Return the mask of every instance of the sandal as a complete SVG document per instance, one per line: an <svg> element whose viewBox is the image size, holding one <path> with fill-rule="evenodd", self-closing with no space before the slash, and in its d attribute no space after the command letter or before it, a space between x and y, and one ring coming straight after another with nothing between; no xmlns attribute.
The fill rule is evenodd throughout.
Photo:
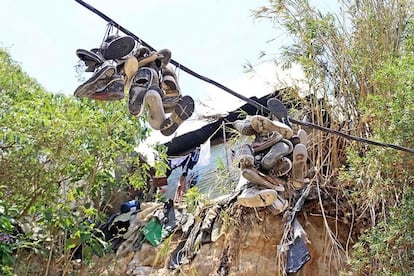
<svg viewBox="0 0 414 276"><path fill-rule="evenodd" d="M170 117L165 120L164 121L161 125L160 130L163 135L168 136L172 135L183 122L189 118L190 118L193 113L194 109L194 100L189 96L185 96L180 99L180 100L176 105Z"/></svg>

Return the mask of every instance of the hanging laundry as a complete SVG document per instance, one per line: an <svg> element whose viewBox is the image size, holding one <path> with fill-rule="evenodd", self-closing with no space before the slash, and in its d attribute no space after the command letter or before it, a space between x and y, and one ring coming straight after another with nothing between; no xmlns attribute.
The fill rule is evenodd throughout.
<svg viewBox="0 0 414 276"><path fill-rule="evenodd" d="M168 160L168 164L171 170L173 170L178 167L182 165L185 162L189 155L186 155L184 156L172 159L170 159Z"/></svg>
<svg viewBox="0 0 414 276"><path fill-rule="evenodd" d="M198 161L196 165L199 166L206 166L210 163L211 151L211 145L210 138L200 145L200 156Z"/></svg>
<svg viewBox="0 0 414 276"><path fill-rule="evenodd" d="M192 170L193 168L197 163L199 159L200 155L200 147L197 147L187 158L183 163L182 170L182 174L183 174L187 175L189 170Z"/></svg>

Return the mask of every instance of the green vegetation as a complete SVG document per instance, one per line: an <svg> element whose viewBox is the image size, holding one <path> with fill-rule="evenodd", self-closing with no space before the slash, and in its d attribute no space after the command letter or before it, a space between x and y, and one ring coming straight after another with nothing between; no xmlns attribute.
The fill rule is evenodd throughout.
<svg viewBox="0 0 414 276"><path fill-rule="evenodd" d="M48 266L67 268L74 250L81 247L85 257L91 257L92 253L101 254L106 250L106 245L94 229L95 224L105 219L104 211L111 203L111 193L124 191L129 184L138 190L146 187L145 177L148 173L149 166L139 166L135 173L120 176L115 172L125 170L126 163L134 161L139 164L138 157L129 157L137 145L148 136L149 130L145 127L143 119L137 119L129 115L123 102L109 102L101 103L48 93L21 70L20 66L14 62L6 51L0 49L0 125L1 129L0 144L0 233L9 235L18 241L10 243L0 242L1 263L0 274L10 274L14 266L23 271L30 268L30 257L23 263L17 264L15 257L22 259L36 253Z"/></svg>

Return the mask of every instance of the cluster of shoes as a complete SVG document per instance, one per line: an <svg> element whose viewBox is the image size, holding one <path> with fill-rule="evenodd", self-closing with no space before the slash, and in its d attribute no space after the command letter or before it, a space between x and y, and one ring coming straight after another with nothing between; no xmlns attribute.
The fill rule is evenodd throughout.
<svg viewBox="0 0 414 276"><path fill-rule="evenodd" d="M91 50L79 49L75 52L79 59L84 62L86 67L85 72L92 72L93 76L83 83L75 90L74 95L80 98L90 98L95 100L110 101L123 99L125 94L129 94L128 107L130 114L138 117L142 115L145 107L148 107L150 126L156 130L160 130L162 134L168 136L173 134L181 124L191 116L194 110L194 100L189 96L182 96L175 73L169 66L172 51L165 49L156 52L150 50L146 47L140 46L136 40L130 36L109 35L104 41L100 47ZM166 113L172 113L167 119Z"/></svg>
<svg viewBox="0 0 414 276"><path fill-rule="evenodd" d="M307 135L305 131L301 129L294 135L293 130L287 125L281 122L272 120L266 117L259 115L255 115L247 118L246 120L239 120L233 123L233 127L243 135L250 136L254 135L256 139L250 144L245 144L241 146L239 156L239 164L241 171L241 182L239 186L246 187L238 197L238 201L241 205L249 207L261 207L270 206L279 213L283 211L288 207L288 203L283 197L282 192L284 192L286 187L291 187L296 190L302 189L304 185L307 168L306 161L307 163L308 153L306 147L307 139Z"/></svg>

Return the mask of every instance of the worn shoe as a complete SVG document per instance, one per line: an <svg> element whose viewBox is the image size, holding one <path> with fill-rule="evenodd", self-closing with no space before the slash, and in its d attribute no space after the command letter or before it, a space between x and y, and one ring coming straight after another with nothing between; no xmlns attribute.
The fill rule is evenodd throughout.
<svg viewBox="0 0 414 276"><path fill-rule="evenodd" d="M293 164L292 166L292 162L289 158L285 157L282 157L282 158L278 160L272 169L272 171L271 171L274 176L279 177L283 176L287 174L291 171Z"/></svg>
<svg viewBox="0 0 414 276"><path fill-rule="evenodd" d="M137 46L137 42L130 36L118 36L108 42L105 43L102 50L103 52L103 57L107 60L116 60L125 59L132 55Z"/></svg>
<svg viewBox="0 0 414 276"><path fill-rule="evenodd" d="M166 97L170 97L174 96L176 97L181 95L180 90L179 83L178 85L177 77L173 70L167 67L162 69L162 84L161 82L162 88L166 93Z"/></svg>
<svg viewBox="0 0 414 276"><path fill-rule="evenodd" d="M245 119L247 120L238 120L233 122L233 127L241 134L247 136L255 135L256 133L256 132L252 127L250 121L250 120Z"/></svg>
<svg viewBox="0 0 414 276"><path fill-rule="evenodd" d="M263 116L259 115L254 115L251 119L251 124L253 128L259 135L264 136L271 134L272 132L276 132L280 133L283 137L288 139L292 137L293 133L293 131L290 127L283 123L277 121L273 121Z"/></svg>
<svg viewBox="0 0 414 276"><path fill-rule="evenodd" d="M240 167L241 169L253 167L254 165L254 158L253 151L252 147L248 144L243 144L240 149L239 160Z"/></svg>
<svg viewBox="0 0 414 276"><path fill-rule="evenodd" d="M277 198L269 207L275 214L279 214L286 210L287 209L289 205L287 200L284 199L279 196Z"/></svg>
<svg viewBox="0 0 414 276"><path fill-rule="evenodd" d="M272 178L261 173L255 169L253 168L246 168L241 171L242 177L254 184L279 191L284 191L284 187L279 183L274 183Z"/></svg>
<svg viewBox="0 0 414 276"><path fill-rule="evenodd" d="M144 100L147 90L146 88L141 87L137 85L133 85L131 89L130 90L129 95L128 108L131 115L137 116L137 117L142 115L144 110L145 105L144 104Z"/></svg>
<svg viewBox="0 0 414 276"><path fill-rule="evenodd" d="M131 87L129 94L129 98L128 107L130 113L135 116L140 116L144 109L144 98L148 89L149 91L150 87L157 87L158 87L158 75L155 69L144 67L146 68L140 68L133 77ZM131 62L125 70L130 72L127 74L132 74L135 67L134 63L134 59L129 59ZM159 88L157 88L158 92Z"/></svg>
<svg viewBox="0 0 414 276"><path fill-rule="evenodd" d="M79 86L77 88L74 93L74 96L81 98L84 97L88 97L95 93L98 90L105 86L109 83L116 72L116 69L114 65L110 64L106 64L95 73L94 73L92 77L85 82Z"/></svg>
<svg viewBox="0 0 414 276"><path fill-rule="evenodd" d="M240 205L247 207L263 207L270 206L277 198L277 193L275 190L271 189L258 189L255 187L250 187L245 190L238 196L237 201Z"/></svg>
<svg viewBox="0 0 414 276"><path fill-rule="evenodd" d="M181 97L180 87L179 86L176 74L175 75L174 71L167 67L162 68L162 78L161 87L164 91L165 93L163 99L163 103L164 109L166 113L170 113L173 112L175 105L177 104Z"/></svg>
<svg viewBox="0 0 414 276"><path fill-rule="evenodd" d="M185 96L181 98L181 99L177 104L172 112L170 117L165 120L164 121L160 126L160 130L163 135L168 136L172 135L182 123L186 120L191 117L194 111L194 100L189 96Z"/></svg>
<svg viewBox="0 0 414 276"><path fill-rule="evenodd" d="M161 94L162 92L159 87L153 86L146 92L146 94L144 100L146 106L148 106L148 121L150 126L155 130L160 130L163 122L165 121L165 115L162 104Z"/></svg>
<svg viewBox="0 0 414 276"><path fill-rule="evenodd" d="M101 54L98 52L94 52L83 49L76 49L76 54L80 60L81 60L85 63L86 67L85 72L94 72L98 67L102 65L105 61Z"/></svg>
<svg viewBox="0 0 414 276"><path fill-rule="evenodd" d="M162 49L157 52L159 55L160 64L159 67L162 68L166 68L169 63L171 59L171 51L168 49Z"/></svg>
<svg viewBox="0 0 414 276"><path fill-rule="evenodd" d="M298 135L294 135L288 140L293 144L291 145L295 146L300 143L300 137Z"/></svg>
<svg viewBox="0 0 414 276"><path fill-rule="evenodd" d="M297 135L299 138L300 139L300 143L306 146L307 144L308 136L305 130L301 129L299 129L297 133Z"/></svg>
<svg viewBox="0 0 414 276"><path fill-rule="evenodd" d="M120 100L124 98L124 94L123 90L124 86L123 78L122 80L121 76L110 81L104 88L100 89L95 93L90 96L89 98L96 100L107 101L111 101Z"/></svg>
<svg viewBox="0 0 414 276"><path fill-rule="evenodd" d="M130 56L125 62L123 67L125 76L125 80L124 93L129 93L132 83L133 78L137 72L139 67L139 64L137 58L134 56Z"/></svg>
<svg viewBox="0 0 414 276"><path fill-rule="evenodd" d="M293 157L292 178L292 184L295 189L299 189L303 188L304 184L304 179L306 170L306 162L308 157L308 153L306 148L303 144L299 144L294 147L293 152Z"/></svg>
<svg viewBox="0 0 414 276"><path fill-rule="evenodd" d="M279 99L275 98L272 98L267 101L267 106L268 108L277 119L281 122L285 124L289 127L291 127L288 117L288 113L287 110L285 106ZM290 137L285 137L288 138Z"/></svg>
<svg viewBox="0 0 414 276"><path fill-rule="evenodd" d="M272 146L278 142L283 138L279 133L275 132L272 133L272 134L267 137L261 136L257 136L253 142L252 143L252 147L255 153L260 152Z"/></svg>
<svg viewBox="0 0 414 276"><path fill-rule="evenodd" d="M269 170L270 170L274 167L278 160L292 152L293 148L293 147L292 143L288 140L287 139L283 139L277 143L273 146L272 147L266 155L264 155L261 161L261 165L264 169Z"/></svg>

